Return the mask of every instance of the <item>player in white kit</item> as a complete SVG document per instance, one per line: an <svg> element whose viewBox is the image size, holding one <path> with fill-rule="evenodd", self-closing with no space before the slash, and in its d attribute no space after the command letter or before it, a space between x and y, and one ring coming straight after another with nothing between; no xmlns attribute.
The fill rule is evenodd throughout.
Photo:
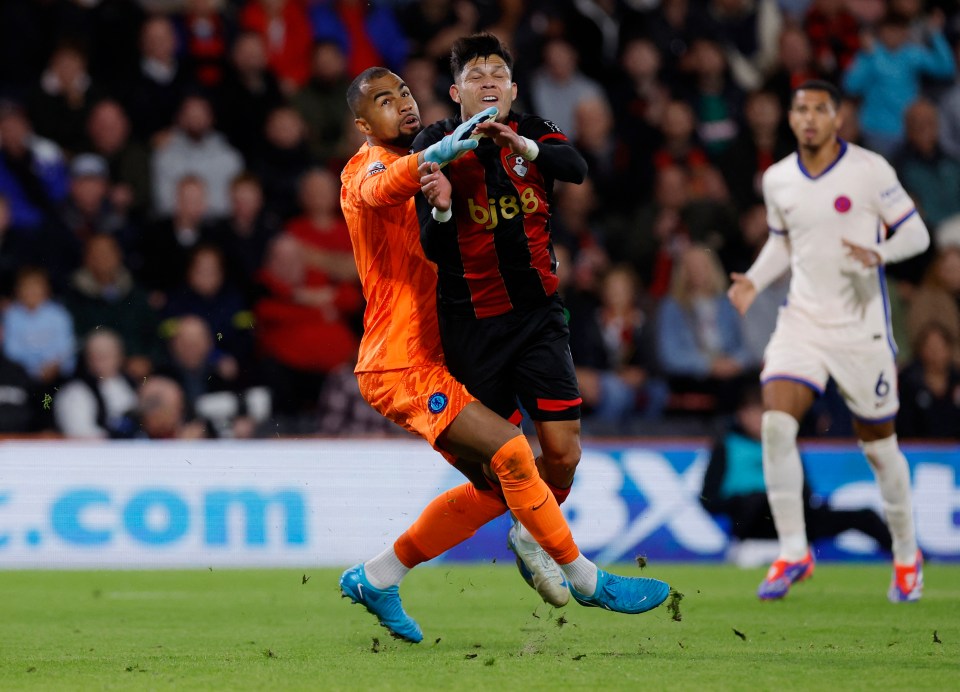
<svg viewBox="0 0 960 692"><path fill-rule="evenodd" d="M765 410L762 425L763 466L768 496L780 544L780 554L757 591L761 599L784 598L792 584L810 577L815 564L806 539L802 498L803 473L796 440L799 423L832 376L853 415L855 432L878 481L886 517L893 539L894 573L888 596L892 602L915 601L922 595L922 557L917 546L913 522L909 468L896 440L894 420L898 409L897 374L884 267L923 252L929 246L929 233L891 167L881 156L838 139L840 92L828 82L808 81L794 91L788 122L798 141L798 151L770 167L763 176L763 190L771 235L747 274L733 274L728 298L743 315L758 293L790 268L792 274L787 303L779 312L776 329L767 347L761 378Z"/></svg>

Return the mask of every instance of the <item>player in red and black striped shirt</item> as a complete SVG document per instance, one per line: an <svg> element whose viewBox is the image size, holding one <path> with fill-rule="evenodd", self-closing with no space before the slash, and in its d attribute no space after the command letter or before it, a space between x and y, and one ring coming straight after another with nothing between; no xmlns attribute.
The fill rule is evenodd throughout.
<svg viewBox="0 0 960 692"><path fill-rule="evenodd" d="M498 39L491 34L477 34L459 39L452 48L451 65L454 81L449 94L461 107L461 116L427 127L414 142L414 150L425 148L448 134L463 120L493 105L499 109L499 120L485 123L475 130L484 135L477 148L421 179L423 195L418 201L422 245L428 258L437 264L439 321L444 352L450 372L480 401L503 417L519 424L518 400L534 422L542 448L541 473L560 503L567 497L580 456L580 395L569 347L569 332L557 289L556 262L551 242L551 206L554 180L582 183L588 169L585 160L554 124L537 116L511 111L518 87L512 80L512 57ZM561 575L517 524L511 531L510 543L531 573L531 582L547 602L562 606L568 597Z"/></svg>

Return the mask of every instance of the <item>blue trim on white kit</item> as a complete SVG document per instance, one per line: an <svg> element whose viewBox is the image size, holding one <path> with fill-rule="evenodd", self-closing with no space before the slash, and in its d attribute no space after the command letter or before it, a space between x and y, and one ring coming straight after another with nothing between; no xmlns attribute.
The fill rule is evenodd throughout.
<svg viewBox="0 0 960 692"><path fill-rule="evenodd" d="M824 176L838 164L847 151L848 145L846 141L837 136L837 140L840 145L840 149L836 158L819 174L815 176L810 174L803 164L799 154L797 156L797 161L799 169L804 176L811 180L816 180Z"/></svg>
<svg viewBox="0 0 960 692"><path fill-rule="evenodd" d="M798 376L785 374L774 374L761 380L761 386L776 380L790 381L801 384L811 389L818 395L823 395L824 389L820 387L816 384L808 380Z"/></svg>
<svg viewBox="0 0 960 692"><path fill-rule="evenodd" d="M918 213L918 209L914 208L909 212L893 224L888 227L888 231L887 236L889 237L897 228L914 215Z"/></svg>
<svg viewBox="0 0 960 692"><path fill-rule="evenodd" d="M878 265L878 277L880 288L886 332L887 342L895 358L899 352L893 335L892 322L891 316L892 312L889 299L887 283L884 264ZM878 218L877 229L877 240L878 244L882 242L881 235L882 225Z"/></svg>
<svg viewBox="0 0 960 692"><path fill-rule="evenodd" d="M780 236L784 236L789 235L787 231L774 228L775 227L768 226L768 232Z"/></svg>

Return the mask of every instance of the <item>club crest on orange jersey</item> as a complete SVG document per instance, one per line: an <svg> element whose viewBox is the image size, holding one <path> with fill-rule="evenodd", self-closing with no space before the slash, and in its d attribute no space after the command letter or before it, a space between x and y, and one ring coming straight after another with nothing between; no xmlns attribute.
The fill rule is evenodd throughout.
<svg viewBox="0 0 960 692"><path fill-rule="evenodd" d="M382 162L378 160L371 163L368 167L365 176L365 178L384 172L386 170L386 166Z"/></svg>
<svg viewBox="0 0 960 692"><path fill-rule="evenodd" d="M448 403L448 397L444 394L440 392L437 392L429 396L428 403L428 407L431 413L438 414L444 410Z"/></svg>

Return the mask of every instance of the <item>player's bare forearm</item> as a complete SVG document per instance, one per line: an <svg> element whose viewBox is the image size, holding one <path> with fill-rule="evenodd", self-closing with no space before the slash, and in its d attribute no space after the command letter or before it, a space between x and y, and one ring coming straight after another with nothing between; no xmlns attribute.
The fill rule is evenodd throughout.
<svg viewBox="0 0 960 692"><path fill-rule="evenodd" d="M756 288L752 281L743 274L737 273L732 273L731 276L732 283L727 294L730 301L741 315L745 315L755 299L757 294Z"/></svg>
<svg viewBox="0 0 960 692"><path fill-rule="evenodd" d="M847 252L847 255L861 264L864 268L870 268L878 266L881 262L881 257L877 252L869 248L855 244L843 238L842 243Z"/></svg>

